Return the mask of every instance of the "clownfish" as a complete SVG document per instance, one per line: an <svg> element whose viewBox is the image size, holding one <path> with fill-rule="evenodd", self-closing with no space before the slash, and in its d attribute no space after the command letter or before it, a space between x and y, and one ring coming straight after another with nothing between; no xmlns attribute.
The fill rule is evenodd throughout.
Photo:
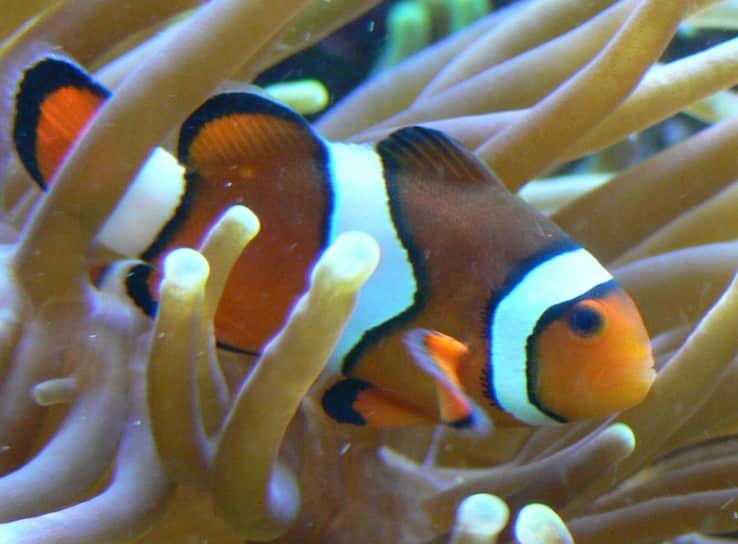
<svg viewBox="0 0 738 544"><path fill-rule="evenodd" d="M385 427L439 422L457 427L473 426L488 416L498 424L546 425L609 415L642 402L655 377L649 337L636 305L595 258L536 210L508 191L489 169L459 143L440 132L422 127L405 127L372 146L327 142L296 112L256 93L225 93L210 98L187 118L180 130L176 159L162 147L154 150L100 233L98 240L121 255L136 256L152 264L129 273L128 290L134 300L150 314L156 310L154 273L168 250L182 246L197 247L210 227L228 207L244 203L259 216L263 228L233 268L214 320L219 345L255 355L276 334L297 297L305 290L309 273L318 256L340 233L363 230L379 242L382 258L377 270L366 284L330 362L343 373L324 390L321 404L328 415L340 423ZM19 159L39 186L45 190L72 145L111 93L74 62L62 57L48 55L23 72L17 88L12 137Z"/></svg>

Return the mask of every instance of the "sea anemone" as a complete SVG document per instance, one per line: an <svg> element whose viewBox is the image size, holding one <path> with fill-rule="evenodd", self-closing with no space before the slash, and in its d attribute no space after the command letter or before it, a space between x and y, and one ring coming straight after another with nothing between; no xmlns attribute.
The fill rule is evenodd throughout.
<svg viewBox="0 0 738 544"><path fill-rule="evenodd" d="M42 195L19 166L5 129L0 137L4 210L0 230L0 542L56 543L212 541L351 542L578 542L659 542L691 533L714 534L737 530L738 376L738 245L735 97L728 89L738 82L735 38L669 61L662 57L677 31L699 33L704 26L734 27L738 19L736 2L707 0L527 0L491 14L368 80L314 123L328 139L372 142L403 124L422 124L444 130L476 151L508 187L547 209L553 219L611 267L638 302L651 333L660 373L643 404L609 419L543 429L506 428L484 437L439 427L385 431L345 428L324 417L316 402L324 365L361 287L378 262L377 244L361 232L339 238L315 264L307 291L285 319L285 325L250 368L239 356L216 351L212 317L230 266L259 228L258 219L244 206L229 209L197 248L176 249L167 257L159 290L160 308L153 321L139 313L119 291L120 280L135 263L118 261L100 281L91 270L119 259L97 246L95 237L152 147L165 143L178 124L228 78L240 85L371 8L375 1L272 0L179 0L164 2L60 1L48 8L29 0L15 3L1 23L0 77L9 82L38 52L59 48L91 69L116 91L58 171L51 191ZM665 149L653 142L683 122L682 112L710 126L686 130L685 139ZM12 83L3 88L0 116L6 128L13 117Z"/></svg>

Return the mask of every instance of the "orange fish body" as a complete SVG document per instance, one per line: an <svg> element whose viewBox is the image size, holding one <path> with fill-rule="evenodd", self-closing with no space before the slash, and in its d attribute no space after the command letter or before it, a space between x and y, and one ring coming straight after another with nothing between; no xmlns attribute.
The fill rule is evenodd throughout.
<svg viewBox="0 0 738 544"><path fill-rule="evenodd" d="M415 126L397 131L373 147L326 142L294 111L256 94L230 93L212 97L183 123L176 160L159 148L145 165L100 236L103 243L127 256L138 255L158 267L167 251L180 246L197 247L210 227L230 205L245 204L261 218L262 230L235 265L218 308L215 326L221 345L256 353L280 329L287 313L306 286L309 271L319 255L341 232L362 230L377 238L383 254L379 268L365 287L332 359L346 377L332 385L323 396L324 410L339 422L383 427L439 422L457 426L477 425L489 416L499 423L553 424L576 419L604 416L636 404L645 396L655 376L648 336L635 305L600 264L544 216L507 191L484 164L443 133ZM74 140L109 93L67 59L48 57L26 71L18 90L14 137L18 155L32 176L45 188ZM141 306L154 312L155 302L140 284L129 289ZM154 202L146 213L152 218L142 222L132 202ZM140 279L155 283L155 275L142 274Z"/></svg>

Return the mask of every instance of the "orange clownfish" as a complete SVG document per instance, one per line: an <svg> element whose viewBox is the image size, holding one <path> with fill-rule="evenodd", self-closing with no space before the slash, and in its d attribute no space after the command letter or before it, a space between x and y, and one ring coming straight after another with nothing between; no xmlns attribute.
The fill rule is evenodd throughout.
<svg viewBox="0 0 738 544"><path fill-rule="evenodd" d="M257 94L229 93L211 97L184 122L179 138L177 159L161 148L154 150L98 237L101 242L123 255L140 257L158 267L167 251L180 246L196 247L215 220L230 206L244 203L262 219L261 232L234 267L216 314L215 327L220 344L255 354L277 332L297 296L305 289L309 272L321 251L343 232L357 230L371 234L381 244L382 260L374 276L368 281L331 359L344 375L324 392L321 402L327 414L342 423L383 427L440 422L458 427L473 426L488 417L501 424L547 425L610 414L641 402L655 378L649 338L636 306L603 266L548 219L506 190L491 171L458 143L438 131L420 127L403 128L373 146L326 142L297 112ZM45 189L76 138L111 93L65 57L48 56L25 71L17 88L13 138L18 155L32 177ZM142 308L153 313L156 304L145 281L150 270L140 269L129 276L129 291Z"/></svg>

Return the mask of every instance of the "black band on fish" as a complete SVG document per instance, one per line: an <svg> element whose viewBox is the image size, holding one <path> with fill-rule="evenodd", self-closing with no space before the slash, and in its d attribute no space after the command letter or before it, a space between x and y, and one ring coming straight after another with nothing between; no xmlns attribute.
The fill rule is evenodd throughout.
<svg viewBox="0 0 738 544"><path fill-rule="evenodd" d="M126 292L130 298L143 313L151 317L154 317L158 308L158 303L152 295L149 285L149 281L154 269L152 265L145 263L141 263L130 268L126 275L125 282Z"/></svg>
<svg viewBox="0 0 738 544"><path fill-rule="evenodd" d="M178 206L174 210L170 218L152 240L151 244L144 250L140 257L142 260L152 261L158 257L169 245L174 235L188 219L196 197L199 180L195 176L184 175L184 191Z"/></svg>

